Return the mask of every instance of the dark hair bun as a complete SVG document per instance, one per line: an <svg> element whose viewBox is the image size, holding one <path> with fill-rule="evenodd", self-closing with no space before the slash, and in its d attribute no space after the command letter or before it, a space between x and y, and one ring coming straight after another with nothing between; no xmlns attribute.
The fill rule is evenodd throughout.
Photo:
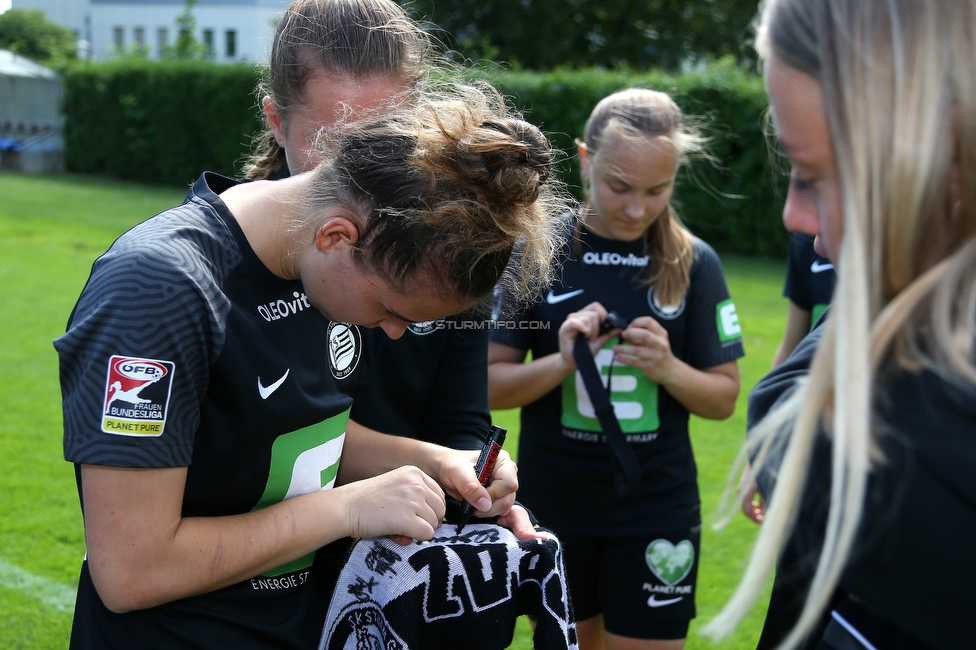
<svg viewBox="0 0 976 650"><path fill-rule="evenodd" d="M501 95L488 86L458 86L451 92L435 93L395 110L356 123L350 131L338 134L336 143L326 151L329 157L315 172L321 187L313 205L345 205L361 221L356 256L361 264L400 290L424 280L448 295L479 299L488 295L501 280L511 295L531 296L543 290L552 276L558 235L551 217L569 210L572 198L561 191L552 173L554 151L542 131L505 110ZM518 246L517 260L511 257Z"/></svg>
<svg viewBox="0 0 976 650"><path fill-rule="evenodd" d="M462 138L458 148L459 167L466 172L472 182L481 185L481 191L487 200L507 204L526 204L534 202L538 198L540 187L550 178L554 157L549 142L537 127L521 119L497 118L488 120L473 128Z"/></svg>

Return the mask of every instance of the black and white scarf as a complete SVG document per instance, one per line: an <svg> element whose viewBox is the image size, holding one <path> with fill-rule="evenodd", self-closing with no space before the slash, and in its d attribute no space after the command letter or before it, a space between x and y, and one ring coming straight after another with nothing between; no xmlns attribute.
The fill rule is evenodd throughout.
<svg viewBox="0 0 976 650"><path fill-rule="evenodd" d="M517 616L525 614L535 617L534 648L546 650L579 650L565 579L561 546L557 538L518 540L510 530L494 524L470 523L458 535L454 524L442 524L431 541L400 545L386 537L359 540L352 549L334 590L318 650L504 650L512 643Z"/></svg>

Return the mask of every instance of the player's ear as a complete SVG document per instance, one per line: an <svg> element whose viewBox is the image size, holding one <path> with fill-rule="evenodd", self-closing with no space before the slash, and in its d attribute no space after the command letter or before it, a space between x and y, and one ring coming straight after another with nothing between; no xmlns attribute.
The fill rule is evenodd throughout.
<svg viewBox="0 0 976 650"><path fill-rule="evenodd" d="M351 247L357 243L359 239L358 227L349 218L337 216L329 219L320 227L315 236L315 246L320 252L327 253Z"/></svg>
<svg viewBox="0 0 976 650"><path fill-rule="evenodd" d="M276 104L274 100L269 96L264 96L262 100L263 110L268 124L276 141L280 147L285 148L285 138L283 122Z"/></svg>
<svg viewBox="0 0 976 650"><path fill-rule="evenodd" d="M590 171L590 164L588 153L585 144L579 141L578 149L582 171L585 176L588 176Z"/></svg>

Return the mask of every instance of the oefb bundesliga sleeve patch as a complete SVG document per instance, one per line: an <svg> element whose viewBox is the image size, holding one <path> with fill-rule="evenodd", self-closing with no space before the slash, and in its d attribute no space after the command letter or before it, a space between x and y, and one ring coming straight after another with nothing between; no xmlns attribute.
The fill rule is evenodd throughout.
<svg viewBox="0 0 976 650"><path fill-rule="evenodd" d="M408 650L412 648L463 648L467 650L505 650L512 642L517 617L522 614L535 616L534 647L538 649L579 650L566 585L560 544L556 538L520 540L509 530L493 524L469 523L459 535L454 523L440 525L433 540L402 546L385 537L359 540L352 550L336 585L318 650L344 650L368 647L389 650Z"/></svg>
<svg viewBox="0 0 976 650"><path fill-rule="evenodd" d="M108 362L101 431L109 434L137 437L157 437L163 434L170 395L175 364L168 361L113 355Z"/></svg>

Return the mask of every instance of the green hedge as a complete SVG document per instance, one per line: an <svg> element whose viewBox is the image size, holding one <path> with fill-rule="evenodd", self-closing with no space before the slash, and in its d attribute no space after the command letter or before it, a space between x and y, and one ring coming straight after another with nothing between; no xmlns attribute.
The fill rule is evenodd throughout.
<svg viewBox="0 0 976 650"><path fill-rule="evenodd" d="M145 182L188 185L202 170L211 170L234 176L244 154L250 147L251 135L261 127L254 97L256 73L252 65L219 65L198 61L153 62L134 59L82 65L70 69L64 74L65 157L67 168L72 171L107 175Z"/></svg>
<svg viewBox="0 0 976 650"><path fill-rule="evenodd" d="M767 102L761 79L726 60L679 76L655 72L616 71L484 72L526 115L527 119L541 126L565 154L560 163L559 174L579 196L579 172L573 139L580 136L591 108L605 95L628 86L645 86L669 92L710 138L709 150L716 160L697 160L683 170L675 195L678 212L693 231L721 251L778 257L785 255L787 236L779 221L785 189L784 176L773 173L763 123ZM74 67L65 74L66 162L70 170L156 183L189 184L203 169L237 175L253 135L262 126L253 91L258 73L251 65L218 65L201 62L158 62L124 60Z"/></svg>

